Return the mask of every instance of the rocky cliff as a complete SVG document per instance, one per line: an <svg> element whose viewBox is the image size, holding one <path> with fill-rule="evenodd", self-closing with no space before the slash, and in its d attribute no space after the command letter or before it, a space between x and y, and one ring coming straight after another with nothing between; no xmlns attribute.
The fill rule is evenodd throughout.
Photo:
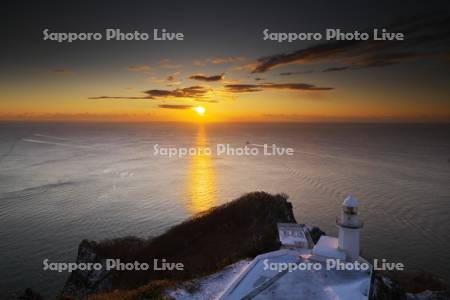
<svg viewBox="0 0 450 300"><path fill-rule="evenodd" d="M185 271L171 272L155 272L151 270L147 271L132 272L122 271L118 272L110 271L78 271L73 272L67 280L62 293L63 297L70 297L82 299L91 294L108 291L113 289L134 288L147 283L152 280L165 280L180 281L188 280L213 273L228 265L245 258L253 257L262 253L279 249L279 245L276 223L281 222L286 223L295 222L291 204L287 200L286 195L272 195L262 192L254 192L243 196L233 201L195 216L172 228L167 233L150 240L145 240L134 238L117 239L100 242L84 241L79 245L77 262L98 262L104 264L106 258L117 258L124 262L138 261L151 263L154 258L164 258L168 261L181 262L185 265ZM319 235L320 230L314 230Z"/></svg>
<svg viewBox="0 0 450 300"><path fill-rule="evenodd" d="M446 284L442 280L431 274L423 271L398 271L397 273L389 272L374 272L372 279L371 290L369 300L439 300L450 299L450 293Z"/></svg>

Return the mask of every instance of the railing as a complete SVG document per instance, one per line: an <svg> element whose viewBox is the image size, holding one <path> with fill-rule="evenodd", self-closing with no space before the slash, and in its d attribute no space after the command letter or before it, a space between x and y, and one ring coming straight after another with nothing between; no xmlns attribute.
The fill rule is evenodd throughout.
<svg viewBox="0 0 450 300"><path fill-rule="evenodd" d="M341 219L342 218L338 217L336 219L336 225L347 228L354 228L354 229L363 227L364 223L363 221L358 220L358 221L351 224L343 224Z"/></svg>

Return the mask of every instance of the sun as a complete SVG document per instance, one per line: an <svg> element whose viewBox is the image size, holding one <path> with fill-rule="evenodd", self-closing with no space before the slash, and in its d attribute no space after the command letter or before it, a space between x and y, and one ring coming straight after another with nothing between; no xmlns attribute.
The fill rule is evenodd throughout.
<svg viewBox="0 0 450 300"><path fill-rule="evenodd" d="M198 115L203 116L205 114L206 110L203 106L198 106L193 109L196 111Z"/></svg>

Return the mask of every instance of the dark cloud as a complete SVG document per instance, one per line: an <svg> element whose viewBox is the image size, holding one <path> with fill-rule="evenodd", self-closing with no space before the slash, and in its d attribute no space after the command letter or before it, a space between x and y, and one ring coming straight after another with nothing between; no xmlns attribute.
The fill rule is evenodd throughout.
<svg viewBox="0 0 450 300"><path fill-rule="evenodd" d="M233 84L225 85L226 89L230 92L236 92L234 93L245 92L256 92L261 91L265 89L286 89L290 90L309 91L325 91L335 89L331 87L318 87L314 85L310 84L302 83L266 83L264 84Z"/></svg>
<svg viewBox="0 0 450 300"><path fill-rule="evenodd" d="M302 74L307 74L312 73L315 71L313 70L306 70L304 71L288 72L282 72L278 74L281 76L288 76Z"/></svg>
<svg viewBox="0 0 450 300"><path fill-rule="evenodd" d="M228 91L237 93L242 92L253 92L262 91L262 88L259 86L261 85L251 84L227 84L229 85L225 85L225 86Z"/></svg>
<svg viewBox="0 0 450 300"><path fill-rule="evenodd" d="M173 96L178 97L201 97L205 96L208 91L210 91L211 90L202 86L193 86L189 87L180 89L177 89L173 91Z"/></svg>
<svg viewBox="0 0 450 300"><path fill-rule="evenodd" d="M334 67L328 68L323 70L322 72L332 72L341 71L349 69L349 67L347 66L343 66L345 67Z"/></svg>
<svg viewBox="0 0 450 300"><path fill-rule="evenodd" d="M223 79L224 75L224 74L215 75L211 76L207 76L200 74L195 74L197 75L192 75L188 78L191 79L201 81L211 82L220 81Z"/></svg>
<svg viewBox="0 0 450 300"><path fill-rule="evenodd" d="M323 91L335 89L331 87L318 87L314 85L310 84L300 83L281 83L283 84L267 83L269 84L264 84L260 86L267 89L285 89L296 90L317 91Z"/></svg>
<svg viewBox="0 0 450 300"><path fill-rule="evenodd" d="M292 63L297 63L316 62L320 60L329 59L335 57L339 54L345 52L346 50L356 46L356 45L362 41L338 41L333 43L321 44L293 52L285 54L280 54L262 58L259 59L257 64L251 73L262 73L268 71L268 70L281 65Z"/></svg>
<svg viewBox="0 0 450 300"><path fill-rule="evenodd" d="M147 94L152 98L156 98L165 97L173 96L173 95L175 92L176 91L164 90L152 89L154 90L148 90L143 92Z"/></svg>
<svg viewBox="0 0 450 300"><path fill-rule="evenodd" d="M181 82L181 81L177 79L177 76L182 72L176 72L172 74L167 76L166 78L166 82L167 86L176 86L182 83Z"/></svg>
<svg viewBox="0 0 450 300"><path fill-rule="evenodd" d="M156 99L168 97L173 97L180 98L178 97L195 98L203 98L210 89L208 89L202 86L190 86L192 87L180 88L173 90L163 90L155 89L149 90L142 92L146 94L146 96L139 97L133 96L128 97L118 96L109 96L91 97L88 99Z"/></svg>
<svg viewBox="0 0 450 300"><path fill-rule="evenodd" d="M131 100L138 99L154 99L154 98L149 96L139 97L130 97L124 96L126 97L116 96L98 96L96 97L88 97L88 99L95 99L93 100L102 99L127 99Z"/></svg>
<svg viewBox="0 0 450 300"><path fill-rule="evenodd" d="M370 55L361 59L361 60L354 64L352 68L355 69L361 68L380 67L387 66L397 64L401 62L409 60L414 60L420 56L424 56L426 55L413 52L399 52L395 53L382 53L378 54ZM347 67L347 69L349 68L351 67Z"/></svg>
<svg viewBox="0 0 450 300"><path fill-rule="evenodd" d="M190 109L196 106L188 105L176 104L172 105L168 104L162 104L158 106L159 108L170 109L174 109L181 110Z"/></svg>
<svg viewBox="0 0 450 300"><path fill-rule="evenodd" d="M411 60L432 55L439 55L444 52L448 51L450 43L450 18L448 13L435 13L399 20L385 27L388 32L403 32L405 36L405 41L375 41L371 38L366 41L359 40L347 41L333 41L312 46L288 53L283 53L266 57L260 58L251 73L262 73L279 66L287 64L296 63L341 62L347 62L346 68L340 70L386 66L400 63L406 60ZM359 31L371 33L374 29L370 28ZM414 49L406 53L404 49ZM286 72L282 75L291 75L292 73ZM335 69L332 71L339 71Z"/></svg>

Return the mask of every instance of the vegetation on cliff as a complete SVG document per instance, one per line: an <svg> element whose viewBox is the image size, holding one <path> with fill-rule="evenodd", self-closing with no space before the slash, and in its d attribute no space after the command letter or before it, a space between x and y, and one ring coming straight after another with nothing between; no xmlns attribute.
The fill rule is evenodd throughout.
<svg viewBox="0 0 450 300"><path fill-rule="evenodd" d="M184 271L112 271L106 274L91 274L87 272L75 272L71 274L62 294L68 297L82 298L95 293L136 288L146 286L152 289L152 282L176 282L190 280L216 272L228 265L245 258L253 257L259 254L279 249L280 245L278 238L276 223L281 222L287 223L295 221L291 205L287 200L287 195L273 195L263 192L254 192L245 195L235 200L194 216L186 221L170 229L165 233L153 239L145 240L131 237L104 241L99 243L83 241L79 249L78 261L93 261L100 262L107 258L116 258L123 262L132 262L137 261L153 265L153 259L165 259L169 262L181 262L184 266Z"/></svg>

